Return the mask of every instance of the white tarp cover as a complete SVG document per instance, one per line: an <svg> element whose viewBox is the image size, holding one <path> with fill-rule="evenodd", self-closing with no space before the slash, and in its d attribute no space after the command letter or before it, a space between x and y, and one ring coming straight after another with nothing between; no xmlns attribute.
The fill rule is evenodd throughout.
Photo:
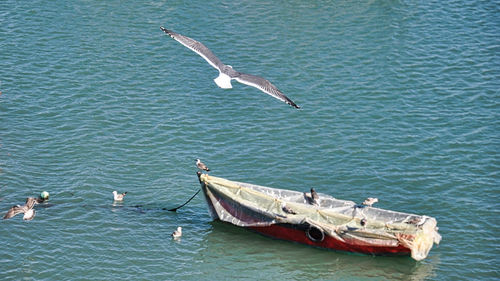
<svg viewBox="0 0 500 281"><path fill-rule="evenodd" d="M325 234L344 242L354 241L368 245L396 247L400 244L410 249L412 258L416 260L422 260L427 256L434 243L439 244L441 237L438 232L437 222L433 217L415 215L359 205L352 201L340 200L328 195L319 193L319 206L309 204L304 193L290 190L272 188L227 180L222 178L201 174L200 179L212 217L241 227L258 226L266 226L278 223L286 223L298 225L308 224L322 230ZM292 214L284 211L284 205L297 214ZM230 204L231 214L222 204Z"/></svg>

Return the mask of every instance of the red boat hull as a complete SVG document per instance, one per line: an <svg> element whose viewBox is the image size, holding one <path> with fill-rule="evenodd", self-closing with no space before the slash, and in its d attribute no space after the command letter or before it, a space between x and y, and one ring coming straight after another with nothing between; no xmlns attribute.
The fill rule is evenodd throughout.
<svg viewBox="0 0 500 281"><path fill-rule="evenodd" d="M310 239L305 231L301 229L298 229L291 225L281 225L275 224L270 226L260 227L247 227L250 229L263 235L274 238L284 240L291 241L316 247L340 251L377 255L411 255L411 250L401 245L394 247L383 246L363 245L364 243L353 241L349 241L343 242L332 237L325 235L323 240L315 242Z"/></svg>

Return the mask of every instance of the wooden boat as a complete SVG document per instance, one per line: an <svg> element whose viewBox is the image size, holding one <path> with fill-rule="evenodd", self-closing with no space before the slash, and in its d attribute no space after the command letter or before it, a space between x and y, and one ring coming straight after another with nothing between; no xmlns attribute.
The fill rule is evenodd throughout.
<svg viewBox="0 0 500 281"><path fill-rule="evenodd" d="M441 237L438 232L437 223L435 218L381 209L357 204L352 201L340 200L328 195L319 193L318 205L311 204L309 193L267 187L233 181L198 173L201 186L212 218L250 229L267 236L322 248L359 253L378 255L409 255L417 261L426 258L434 243L439 244Z"/></svg>

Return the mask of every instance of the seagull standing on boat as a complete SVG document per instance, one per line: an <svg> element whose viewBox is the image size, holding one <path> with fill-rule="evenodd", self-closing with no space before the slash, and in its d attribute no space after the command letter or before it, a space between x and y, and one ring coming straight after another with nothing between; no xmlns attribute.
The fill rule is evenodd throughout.
<svg viewBox="0 0 500 281"><path fill-rule="evenodd" d="M25 204L21 206L22 205L18 205L11 207L3 218L4 219L8 219L13 217L18 214L23 213L24 213L23 219L26 220L31 220L34 218L35 214L34 205L39 203L38 199L33 197L28 197Z"/></svg>
<svg viewBox="0 0 500 281"><path fill-rule="evenodd" d="M378 202L378 198L374 198L370 197L366 199L362 204L363 205L371 207L374 204Z"/></svg>
<svg viewBox="0 0 500 281"><path fill-rule="evenodd" d="M200 159L196 159L196 164L198 169L203 170L209 172L210 170Z"/></svg>
<svg viewBox="0 0 500 281"><path fill-rule="evenodd" d="M408 220L405 222L408 224L420 225L422 221L422 217L413 217Z"/></svg>
<svg viewBox="0 0 500 281"><path fill-rule="evenodd" d="M319 196L315 190L313 189L315 188L311 188L311 194L312 204L317 205L319 205Z"/></svg>
<svg viewBox="0 0 500 281"><path fill-rule="evenodd" d="M233 69L230 65L226 65L219 60L212 52L211 50L201 43L193 39L174 32L163 27L159 28L175 40L196 53L206 60L210 65L219 71L219 76L213 80L220 88L227 89L232 88L231 80L234 79L239 82L256 88L271 96L284 102L298 109L301 108L297 105L280 91L277 87L267 80L261 77L239 72Z"/></svg>
<svg viewBox="0 0 500 281"><path fill-rule="evenodd" d="M285 202L282 207L282 209L285 213L292 214L297 214L294 210L287 206L286 206Z"/></svg>
<svg viewBox="0 0 500 281"><path fill-rule="evenodd" d="M315 188L311 188L311 192L310 193L304 192L304 196L306 200L307 203L313 205L319 206L319 196L315 190L313 189Z"/></svg>
<svg viewBox="0 0 500 281"><path fill-rule="evenodd" d="M124 197L128 192L125 192L120 194L119 195L117 191L113 191L114 201L123 201Z"/></svg>
<svg viewBox="0 0 500 281"><path fill-rule="evenodd" d="M170 235L175 239L177 239L181 237L182 235L182 227L178 226L180 227L177 227L176 231L175 231Z"/></svg>

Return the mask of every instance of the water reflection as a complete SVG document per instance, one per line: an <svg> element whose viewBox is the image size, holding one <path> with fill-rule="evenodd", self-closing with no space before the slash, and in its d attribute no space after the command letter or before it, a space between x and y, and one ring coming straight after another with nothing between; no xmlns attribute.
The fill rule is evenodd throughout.
<svg viewBox="0 0 500 281"><path fill-rule="evenodd" d="M237 260L242 264L250 264L250 267L245 266L245 274L258 274L265 271L267 279L296 279L313 280L317 279L352 280L380 279L385 280L424 280L435 277L435 270L439 263L439 257L432 255L425 260L418 262L408 257L395 257L375 256L338 252L310 247L290 242L272 239L235 226L220 222L211 222L212 229L206 235L206 248L201 257L207 265L222 264ZM209 265L205 270L211 270Z"/></svg>
<svg viewBox="0 0 500 281"><path fill-rule="evenodd" d="M114 212L118 211L119 209L123 208L124 204L123 206L123 201L113 201L112 206L112 207L111 211Z"/></svg>

